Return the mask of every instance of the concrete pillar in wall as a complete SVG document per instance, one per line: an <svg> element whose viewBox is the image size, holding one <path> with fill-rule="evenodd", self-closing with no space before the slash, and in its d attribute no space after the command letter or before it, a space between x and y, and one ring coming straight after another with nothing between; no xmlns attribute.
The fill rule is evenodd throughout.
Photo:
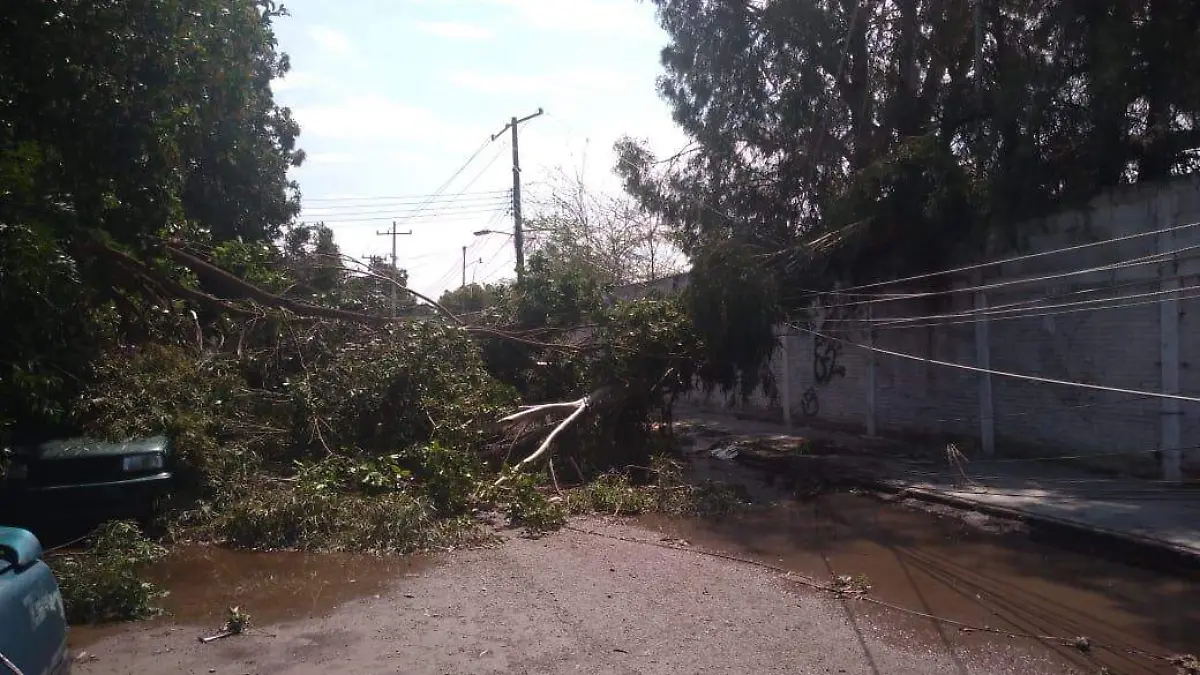
<svg viewBox="0 0 1200 675"><path fill-rule="evenodd" d="M875 334L873 319L873 305L867 303L867 329L866 342L867 348L866 407L866 433L868 437L875 437L877 433L876 400L876 367Z"/></svg>
<svg viewBox="0 0 1200 675"><path fill-rule="evenodd" d="M980 442L983 455L989 457L995 455L995 440L993 394L991 375L987 373L979 373ZM990 369L990 332L988 316L977 316L975 320L976 360L977 368ZM985 291L978 291L975 295L975 307L980 310L985 310L988 304ZM981 285L982 277L977 275L977 285Z"/></svg>
<svg viewBox="0 0 1200 675"><path fill-rule="evenodd" d="M1177 292L1164 295L1160 303L1160 345L1161 389L1163 393L1180 394L1180 312ZM1181 458L1181 435L1182 409L1180 400L1165 399L1161 400L1161 418L1160 441L1162 480L1177 482L1182 481ZM1178 196L1173 190L1158 199L1155 223L1155 229L1164 229L1177 225ZM1178 257L1172 254L1167 261L1159 265L1160 286L1163 291L1179 291ZM1176 248L1174 232L1165 232L1157 236L1158 253L1167 253Z"/></svg>
<svg viewBox="0 0 1200 675"><path fill-rule="evenodd" d="M790 431L793 427L791 393L791 376L789 352L789 333L787 329L783 328L779 337L780 345L781 379L780 390L784 424Z"/></svg>

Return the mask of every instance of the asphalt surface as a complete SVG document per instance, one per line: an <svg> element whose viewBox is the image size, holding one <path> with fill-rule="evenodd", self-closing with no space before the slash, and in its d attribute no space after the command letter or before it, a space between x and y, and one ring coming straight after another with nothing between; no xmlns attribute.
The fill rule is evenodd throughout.
<svg viewBox="0 0 1200 675"><path fill-rule="evenodd" d="M441 555L436 564L404 573L367 596L348 600L313 617L256 626L249 633L202 645L197 639L215 628L162 621L110 630L87 645L74 670L85 675L128 673L288 673L400 673L423 674L510 673L638 673L647 675L693 673L825 673L868 674L1071 673L1070 667L1036 644L983 635L929 641L930 626L871 612L866 605L805 589L771 571L691 551L661 548L662 533L634 525L594 520L575 523L602 533L650 542L636 543L567 530L536 541L515 537L495 548Z"/></svg>

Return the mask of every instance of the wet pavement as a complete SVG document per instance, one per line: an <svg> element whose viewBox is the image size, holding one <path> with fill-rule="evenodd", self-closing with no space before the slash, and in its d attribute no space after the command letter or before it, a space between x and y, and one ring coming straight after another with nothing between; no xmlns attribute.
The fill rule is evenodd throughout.
<svg viewBox="0 0 1200 675"><path fill-rule="evenodd" d="M861 468L857 483L920 498L1040 522L1055 530L1078 529L1077 534L1108 538L1110 546L1128 548L1135 557L1150 554L1200 568L1200 483L1178 484L1100 473L1080 464L1040 460L1027 457L972 458L950 465L942 445L863 437L853 433L805 428L788 429L775 423L739 419L712 413L693 416L679 425L711 440L761 444L790 455L784 461L804 458L804 441L817 441L826 460L842 459L842 469Z"/></svg>
<svg viewBox="0 0 1200 675"><path fill-rule="evenodd" d="M1029 648L1087 672L1138 673L1174 673L1171 665L1136 652L1169 655L1200 651L1200 586L1196 578L1172 577L1035 542L1007 524L976 517L965 520L958 515L939 515L861 495L835 494L763 508L719 522L649 517L642 524L696 547L759 561L825 582L837 575L863 576L871 587L870 596L923 613L1007 632L1067 638L1086 637L1094 647L1089 653L1050 640L1017 640ZM870 620L889 624L895 638L933 646L957 660L1002 638L994 635L962 631L957 627L848 599L854 610Z"/></svg>
<svg viewBox="0 0 1200 675"><path fill-rule="evenodd" d="M210 546L189 546L174 549L169 557L148 569L147 578L169 592L161 603L167 614L145 625L177 625L211 629L214 634L223 625L230 607L239 607L250 613L253 624L262 627L284 622L316 618L352 600L378 595L403 579L414 577L435 563L432 558L419 556L395 557L329 553L269 552L236 551ZM70 643L74 649L84 648L101 639L120 633L126 626L79 626L71 628Z"/></svg>
<svg viewBox="0 0 1200 675"><path fill-rule="evenodd" d="M795 481L767 481L761 471L707 455L695 444L689 477L733 483L753 503L744 511L717 521L646 516L632 522L607 519L574 521L593 532L567 531L536 541L511 539L497 549L420 558L236 552L212 548L183 548L150 572L171 594L165 602L172 615L143 625L75 629L70 644L99 657L80 672L143 672L156 655L177 660L184 672L325 672L357 665L357 672L825 672L1173 674L1176 668L1161 657L1200 652L1200 570L1169 574L1036 540L1022 525L972 512L845 491L794 498ZM705 551L757 562L824 583L839 575L859 577L871 586L869 596L909 611L813 591L779 573L709 555ZM251 634L200 647L195 638L219 628L229 605L242 606L255 620ZM963 631L963 625L991 628L998 633ZM1086 637L1090 650L1063 643ZM642 657L640 666L626 666L625 655Z"/></svg>

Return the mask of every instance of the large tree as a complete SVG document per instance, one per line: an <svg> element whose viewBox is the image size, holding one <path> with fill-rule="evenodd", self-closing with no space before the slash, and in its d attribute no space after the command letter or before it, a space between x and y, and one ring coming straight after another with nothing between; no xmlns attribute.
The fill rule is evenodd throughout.
<svg viewBox="0 0 1200 675"><path fill-rule="evenodd" d="M1122 183L1156 180L1195 171L1200 143L1200 77L1190 65L1200 56L1200 4L1187 0L1085 2L1078 0L769 0L653 0L671 42L662 52L661 93L693 145L681 156L662 163L635 142L623 141L621 169L635 195L678 228L686 253L699 257L717 247L743 244L796 285L886 276L936 267L950 250L979 247L990 237L1017 241L1012 224Z"/></svg>
<svg viewBox="0 0 1200 675"><path fill-rule="evenodd" d="M299 210L299 194L286 172L304 158L294 145L299 131L288 110L275 104L269 82L289 69L287 57L277 51L271 23L283 12L270 0L10 0L0 15L0 286L0 314L23 319L0 336L0 437L7 419L59 418L64 395L84 374L101 341L162 316L154 304L170 306L179 289L194 283L158 254L165 239L186 239L199 248L228 241L265 242L274 239Z"/></svg>

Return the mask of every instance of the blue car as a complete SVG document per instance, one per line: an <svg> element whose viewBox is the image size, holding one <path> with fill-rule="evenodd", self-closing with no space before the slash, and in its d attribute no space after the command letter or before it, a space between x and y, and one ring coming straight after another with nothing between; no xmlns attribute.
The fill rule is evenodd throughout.
<svg viewBox="0 0 1200 675"><path fill-rule="evenodd" d="M67 643L67 627L62 599L55 577L42 558L42 548L37 538L26 530L0 526L0 673L22 673L26 675L62 675L71 671Z"/></svg>

